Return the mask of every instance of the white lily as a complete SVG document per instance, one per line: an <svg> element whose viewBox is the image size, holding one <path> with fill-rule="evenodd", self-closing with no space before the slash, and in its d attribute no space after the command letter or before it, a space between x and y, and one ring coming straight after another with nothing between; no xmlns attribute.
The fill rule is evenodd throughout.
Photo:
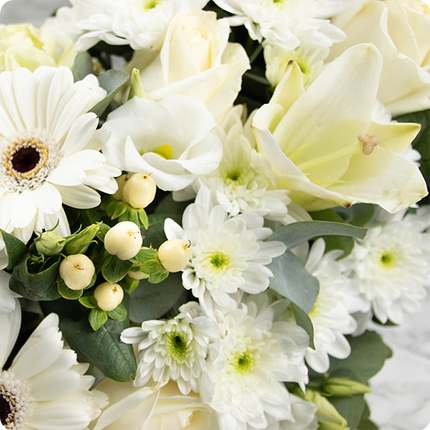
<svg viewBox="0 0 430 430"><path fill-rule="evenodd" d="M409 145L420 129L419 124L380 124L372 121L371 116L377 93L382 64L381 53L371 44L361 44L348 49L343 55L330 64L305 92L300 70L295 62L290 65L284 78L277 88L269 104L262 106L254 117L253 127L260 152L264 152L282 179L282 187L291 190L290 199L308 210L318 210L338 205L348 207L357 202L364 202L378 204L388 211L393 212L408 207L427 194L425 182L419 170L414 164L399 155L402 150Z"/></svg>

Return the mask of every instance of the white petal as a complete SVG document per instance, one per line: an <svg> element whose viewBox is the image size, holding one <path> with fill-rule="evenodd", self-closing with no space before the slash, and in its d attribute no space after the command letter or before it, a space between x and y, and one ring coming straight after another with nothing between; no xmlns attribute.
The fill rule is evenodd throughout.
<svg viewBox="0 0 430 430"><path fill-rule="evenodd" d="M77 118L73 123L69 130L65 141L62 147L63 155L65 157L82 150L89 141L94 134L98 123L98 117L93 113L87 113Z"/></svg>
<svg viewBox="0 0 430 430"><path fill-rule="evenodd" d="M82 185L70 186L70 187L58 185L56 187L60 192L62 197L63 203L74 208L81 209L89 209L98 206L101 200L99 194L95 191L86 186Z"/></svg>

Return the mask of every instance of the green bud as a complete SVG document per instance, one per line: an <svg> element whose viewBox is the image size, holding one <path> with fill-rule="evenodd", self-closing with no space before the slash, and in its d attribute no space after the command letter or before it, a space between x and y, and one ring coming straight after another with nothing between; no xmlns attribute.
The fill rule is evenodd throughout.
<svg viewBox="0 0 430 430"><path fill-rule="evenodd" d="M129 100L136 96L140 98L147 98L146 92L144 91L141 80L140 73L138 69L134 68L132 71L131 76L131 81L130 90L129 94L128 99Z"/></svg>
<svg viewBox="0 0 430 430"><path fill-rule="evenodd" d="M305 395L300 396L305 400L315 404L317 408L316 416L319 422L324 424L327 427L319 427L327 430L336 430L340 429L344 430L348 430L347 423L346 419L340 415L336 408L323 396L319 392L307 389Z"/></svg>
<svg viewBox="0 0 430 430"><path fill-rule="evenodd" d="M91 242L97 234L99 230L99 223L97 223L89 226L77 233L71 235L66 238L66 243L64 247L64 252L66 255L83 254L87 249Z"/></svg>
<svg viewBox="0 0 430 430"><path fill-rule="evenodd" d="M358 394L371 393L372 391L367 385L345 378L328 378L324 384L323 388L324 392L331 395L346 396L350 396Z"/></svg>
<svg viewBox="0 0 430 430"><path fill-rule="evenodd" d="M36 248L39 253L47 256L51 256L59 254L63 249L67 240L53 231L48 231L42 233L40 237L35 243Z"/></svg>

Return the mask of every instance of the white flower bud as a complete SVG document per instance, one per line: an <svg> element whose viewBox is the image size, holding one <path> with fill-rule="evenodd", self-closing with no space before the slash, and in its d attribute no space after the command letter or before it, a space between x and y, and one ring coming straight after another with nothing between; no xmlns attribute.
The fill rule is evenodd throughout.
<svg viewBox="0 0 430 430"><path fill-rule="evenodd" d="M60 264L59 269L59 274L68 288L75 290L81 290L89 285L95 272L95 268L93 263L85 254L76 254L67 256Z"/></svg>
<svg viewBox="0 0 430 430"><path fill-rule="evenodd" d="M105 311L110 311L114 309L122 302L124 295L123 290L119 284L113 284L108 282L104 282L96 287L94 293L94 297L97 302L99 308Z"/></svg>
<svg viewBox="0 0 430 430"><path fill-rule="evenodd" d="M126 174L124 174L116 178L116 181L118 185L118 190L111 196L117 200L123 200L123 189L126 182L130 177L130 175Z"/></svg>
<svg viewBox="0 0 430 430"><path fill-rule="evenodd" d="M117 257L122 260L128 260L134 257L139 251L142 245L143 239L139 227L134 223L129 221L125 221L119 223L110 229L105 236L104 243L105 248L108 253Z"/></svg>
<svg viewBox="0 0 430 430"><path fill-rule="evenodd" d="M165 269L172 273L177 272L183 269L187 264L191 258L192 252L190 247L190 243L185 241L181 239L173 239L165 242L161 245L158 251L158 255L161 263Z"/></svg>
<svg viewBox="0 0 430 430"><path fill-rule="evenodd" d="M134 208L138 209L147 207L150 203L154 200L156 192L156 186L155 182L150 175L147 175L143 173L136 173L129 178L124 184L122 193L123 195L123 199Z"/></svg>

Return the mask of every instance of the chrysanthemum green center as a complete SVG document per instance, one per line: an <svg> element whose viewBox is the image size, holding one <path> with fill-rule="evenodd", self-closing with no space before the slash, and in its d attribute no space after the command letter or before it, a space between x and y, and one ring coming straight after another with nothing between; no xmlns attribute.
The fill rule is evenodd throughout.
<svg viewBox="0 0 430 430"><path fill-rule="evenodd" d="M226 176L226 178L231 180L233 181L237 181L239 180L241 176L241 172L238 170L233 170L229 172L228 172Z"/></svg>
<svg viewBox="0 0 430 430"><path fill-rule="evenodd" d="M159 5L160 1L158 0L143 0L142 4L142 8L145 10L148 10L156 8Z"/></svg>
<svg viewBox="0 0 430 430"><path fill-rule="evenodd" d="M187 337L183 333L173 332L168 335L168 338L166 344L166 349L168 353L173 359L179 363L184 363L188 355L188 346Z"/></svg>
<svg viewBox="0 0 430 430"><path fill-rule="evenodd" d="M256 360L252 351L247 348L246 350L236 354L231 358L230 362L236 371L243 374L248 373L254 368L256 364Z"/></svg>
<svg viewBox="0 0 430 430"><path fill-rule="evenodd" d="M380 263L383 268L388 269L394 266L396 262L396 256L395 252L391 250L387 250L387 251L382 252L380 256Z"/></svg>

